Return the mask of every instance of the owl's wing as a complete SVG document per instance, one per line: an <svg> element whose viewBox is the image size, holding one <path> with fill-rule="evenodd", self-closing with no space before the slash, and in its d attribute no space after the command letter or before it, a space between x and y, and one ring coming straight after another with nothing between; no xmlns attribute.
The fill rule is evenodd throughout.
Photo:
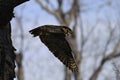
<svg viewBox="0 0 120 80"><path fill-rule="evenodd" d="M60 36L60 33L58 37L58 34L51 34L53 35L45 36L40 36L41 40L49 49L62 63L63 61L63 65L64 63L68 68L69 66L69 70L70 68L73 72L77 72L78 70L77 64L76 63L72 54L72 51L68 43L64 37L62 36L63 34Z"/></svg>
<svg viewBox="0 0 120 80"><path fill-rule="evenodd" d="M53 34L58 34L56 35L60 36L62 35L63 36L64 35L65 36L63 32L62 30L61 32L61 27L55 28L57 27L49 26L50 27L46 26L41 26L43 27L38 27L29 31L32 35L33 34L34 37L39 36L41 34L42 35L46 35L46 33L48 33L52 35ZM59 35L59 34L60 34L60 35Z"/></svg>

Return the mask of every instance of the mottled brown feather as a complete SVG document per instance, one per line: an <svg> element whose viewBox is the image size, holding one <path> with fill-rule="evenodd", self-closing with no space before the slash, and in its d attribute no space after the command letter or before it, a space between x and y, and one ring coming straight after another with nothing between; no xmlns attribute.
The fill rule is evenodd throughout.
<svg viewBox="0 0 120 80"><path fill-rule="evenodd" d="M77 64L76 63L72 54L72 51L66 39L65 38L66 35L64 33L61 28L63 27L58 27L52 26L52 28L49 27L51 26L48 26L49 29L46 28L48 27L41 26L43 27L39 27L32 30L29 32L35 36L39 36L41 40L48 48L61 62L68 67L70 67L68 68L74 72L77 72L78 70ZM50 30L50 29L55 29L55 32L54 30ZM56 32L57 31L59 32Z"/></svg>

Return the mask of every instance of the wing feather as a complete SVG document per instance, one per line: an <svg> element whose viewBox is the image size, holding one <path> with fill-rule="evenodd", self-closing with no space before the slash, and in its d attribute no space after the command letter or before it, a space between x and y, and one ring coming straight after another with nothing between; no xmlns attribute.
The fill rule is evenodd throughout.
<svg viewBox="0 0 120 80"><path fill-rule="evenodd" d="M77 72L78 70L78 68L74 58L72 54L72 51L69 45L69 44L65 38L65 34L62 32L57 28L55 28L55 33L53 29L54 28L52 25L51 29L52 28L50 31L50 27L45 27L46 26L42 27L39 27L34 29L29 32L35 36L33 37L39 36L41 40L48 48L54 55L55 56L62 62L63 62L64 66L65 65L74 72ZM42 35L41 33L42 31Z"/></svg>
<svg viewBox="0 0 120 80"><path fill-rule="evenodd" d="M53 35L45 36L40 36L41 40L48 48L62 63L63 61L63 65L64 63L68 68L69 66L69 70L70 69L73 71L78 71L78 68L76 63L72 54L72 51L68 43L64 37L55 36L52 34Z"/></svg>

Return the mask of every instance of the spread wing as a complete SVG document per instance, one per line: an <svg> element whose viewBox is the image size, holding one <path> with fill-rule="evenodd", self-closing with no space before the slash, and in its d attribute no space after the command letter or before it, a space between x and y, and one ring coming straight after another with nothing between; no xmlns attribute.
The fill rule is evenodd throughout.
<svg viewBox="0 0 120 80"><path fill-rule="evenodd" d="M68 68L69 66L69 70L70 69L73 71L78 71L78 68L76 63L73 57L71 48L70 48L68 43L64 37L57 36L55 33L55 35L51 34L53 35L45 36L40 36L41 40L49 49L62 63L63 61L63 65L64 63Z"/></svg>
<svg viewBox="0 0 120 80"><path fill-rule="evenodd" d="M33 34L35 36L39 36L41 40L48 48L62 63L63 61L64 66L65 65L74 72L77 72L78 70L77 64L76 63L72 54L72 51L66 39L65 40L65 35L62 33L56 33L46 32L42 35L38 35L38 32L40 32L36 29L34 29L30 31L32 35ZM43 35L46 34L48 35Z"/></svg>

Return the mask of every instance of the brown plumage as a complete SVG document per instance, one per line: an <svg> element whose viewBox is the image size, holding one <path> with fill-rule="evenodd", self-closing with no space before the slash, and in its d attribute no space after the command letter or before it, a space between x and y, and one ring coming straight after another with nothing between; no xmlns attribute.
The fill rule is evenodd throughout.
<svg viewBox="0 0 120 80"><path fill-rule="evenodd" d="M45 26L41 26L30 31L30 33L34 35L34 37L39 36L41 40L48 48L57 58L70 69L74 72L77 72L78 70L77 64L76 63L72 54L72 51L65 37L73 35L72 34L71 28L70 30L68 27L64 26L48 25L43 25Z"/></svg>

